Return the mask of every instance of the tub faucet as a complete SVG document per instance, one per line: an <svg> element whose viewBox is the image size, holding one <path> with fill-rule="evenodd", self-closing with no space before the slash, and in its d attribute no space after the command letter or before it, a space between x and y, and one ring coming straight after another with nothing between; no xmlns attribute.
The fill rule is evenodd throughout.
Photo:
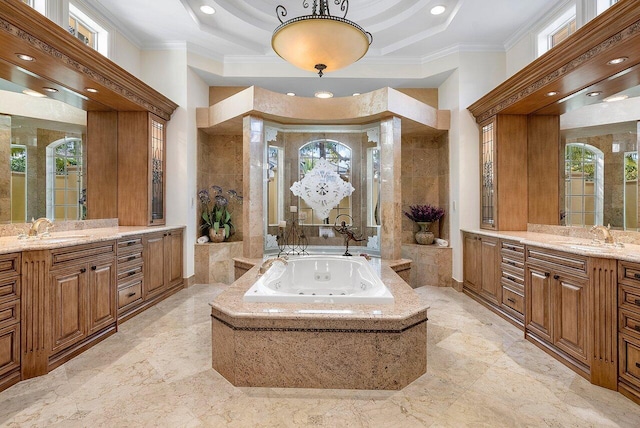
<svg viewBox="0 0 640 428"><path fill-rule="evenodd" d="M47 229L51 227L53 227L53 222L47 218L43 217L36 220L35 219L34 221L32 217L32 223L28 232L28 236L31 237L37 237L39 233L39 231L41 224L46 223L47 225ZM44 236L47 233L45 231L45 234L41 234Z"/></svg>
<svg viewBox="0 0 640 428"><path fill-rule="evenodd" d="M594 234L598 231L602 231L604 239L604 243L610 244L614 244L615 242L614 238L613 237L610 232L610 224L606 227L602 225L593 225L589 232Z"/></svg>
<svg viewBox="0 0 640 428"><path fill-rule="evenodd" d="M282 264L287 265L288 263L287 259L283 257L276 257L274 258L268 259L263 262L260 267L258 271L257 276L258 277L262 276L273 264L274 263L278 261L284 263Z"/></svg>

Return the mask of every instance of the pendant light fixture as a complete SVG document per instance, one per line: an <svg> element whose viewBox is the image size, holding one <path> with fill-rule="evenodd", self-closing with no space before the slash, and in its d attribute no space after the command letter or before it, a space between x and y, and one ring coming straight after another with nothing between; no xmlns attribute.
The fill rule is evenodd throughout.
<svg viewBox="0 0 640 428"><path fill-rule="evenodd" d="M313 0L312 14L301 16L284 21L282 19L288 15L285 7L281 5L277 6L276 11L277 16L281 23L274 31L272 38L272 46L275 52L285 60L302 69L312 71L316 70L321 78L325 70L331 72L355 63L366 54L373 39L372 35L357 24L346 19L349 5L348 0L334 0L334 4L339 6L344 15L341 17L330 14L328 0ZM303 0L303 8L309 8L309 0Z"/></svg>

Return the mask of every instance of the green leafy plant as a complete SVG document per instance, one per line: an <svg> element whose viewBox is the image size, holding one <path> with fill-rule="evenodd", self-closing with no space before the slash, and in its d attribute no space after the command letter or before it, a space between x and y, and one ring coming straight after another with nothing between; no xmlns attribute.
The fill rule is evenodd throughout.
<svg viewBox="0 0 640 428"><path fill-rule="evenodd" d="M201 204L202 212L201 216L203 221L201 229L211 229L218 233L219 228L224 230L225 239L228 239L235 231L235 227L232 221L233 206L236 204L242 204L242 197L234 190L229 190L225 193L220 186L214 185L207 189L203 189L198 192L198 196Z"/></svg>

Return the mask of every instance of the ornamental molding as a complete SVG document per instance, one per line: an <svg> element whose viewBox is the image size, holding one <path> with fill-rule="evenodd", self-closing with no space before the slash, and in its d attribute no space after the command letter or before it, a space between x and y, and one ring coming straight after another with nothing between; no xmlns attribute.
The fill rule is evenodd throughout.
<svg viewBox="0 0 640 428"><path fill-rule="evenodd" d="M138 105L166 120L170 120L173 111L168 111L157 106L151 103L130 89L116 82L112 79L78 62L56 48L0 17L0 30L27 43L34 48L43 53L53 58L65 66L93 80L117 94ZM53 80L44 74L41 77L48 80ZM63 86L67 86L65 82L56 82ZM71 88L73 91L78 89ZM93 100L97 102L101 101Z"/></svg>
<svg viewBox="0 0 640 428"><path fill-rule="evenodd" d="M477 116L477 122L481 123L498 114L503 110L533 94L542 88L572 72L582 65L598 56L640 34L640 20L619 32L611 36L597 45L589 49L574 59L540 78L514 94L499 102L492 107Z"/></svg>

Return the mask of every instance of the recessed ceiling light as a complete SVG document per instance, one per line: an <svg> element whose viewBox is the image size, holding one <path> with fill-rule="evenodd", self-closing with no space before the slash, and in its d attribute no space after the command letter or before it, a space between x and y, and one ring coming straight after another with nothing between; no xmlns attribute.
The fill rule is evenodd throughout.
<svg viewBox="0 0 640 428"><path fill-rule="evenodd" d="M35 61L35 58L31 56L26 54L25 54L20 53L16 54L19 59L26 61Z"/></svg>
<svg viewBox="0 0 640 428"><path fill-rule="evenodd" d="M333 97L333 93L326 91L319 91L315 93L315 97L324 99L331 98Z"/></svg>
<svg viewBox="0 0 640 428"><path fill-rule="evenodd" d="M289 92L285 94L288 96L292 96L292 97L296 95L294 92Z"/></svg>
<svg viewBox="0 0 640 428"><path fill-rule="evenodd" d="M585 95L589 97L594 97L598 96L602 94L602 91L593 91L595 92L590 92Z"/></svg>
<svg viewBox="0 0 640 428"><path fill-rule="evenodd" d="M40 98L46 97L46 95L30 89L26 89L22 91L22 92L27 95Z"/></svg>
<svg viewBox="0 0 640 428"><path fill-rule="evenodd" d="M48 87L43 87L42 89L47 92L53 93L57 93L58 91L59 90L54 88Z"/></svg>
<svg viewBox="0 0 640 428"><path fill-rule="evenodd" d="M208 5L202 5L200 8L201 12L202 12L205 14L211 15L215 13L215 9L212 7Z"/></svg>
<svg viewBox="0 0 640 428"><path fill-rule="evenodd" d="M356 96L360 95L362 94L356 92L356 93L351 94L354 96Z"/></svg>
<svg viewBox="0 0 640 428"><path fill-rule="evenodd" d="M614 102L624 100L630 97L627 95L621 94L623 95L614 95L603 100L606 102Z"/></svg>
<svg viewBox="0 0 640 428"><path fill-rule="evenodd" d="M627 57L621 57L610 60L606 63L609 65L614 65L619 64L624 62L629 58Z"/></svg>
<svg viewBox="0 0 640 428"><path fill-rule="evenodd" d="M559 93L556 91L551 91L545 94L545 95L549 97L557 95Z"/></svg>
<svg viewBox="0 0 640 428"><path fill-rule="evenodd" d="M96 93L99 91L97 89L93 88L87 88L85 89L87 92Z"/></svg>
<svg viewBox="0 0 640 428"><path fill-rule="evenodd" d="M433 7L430 11L432 15L439 15L445 12L446 9L445 6L440 5Z"/></svg>

